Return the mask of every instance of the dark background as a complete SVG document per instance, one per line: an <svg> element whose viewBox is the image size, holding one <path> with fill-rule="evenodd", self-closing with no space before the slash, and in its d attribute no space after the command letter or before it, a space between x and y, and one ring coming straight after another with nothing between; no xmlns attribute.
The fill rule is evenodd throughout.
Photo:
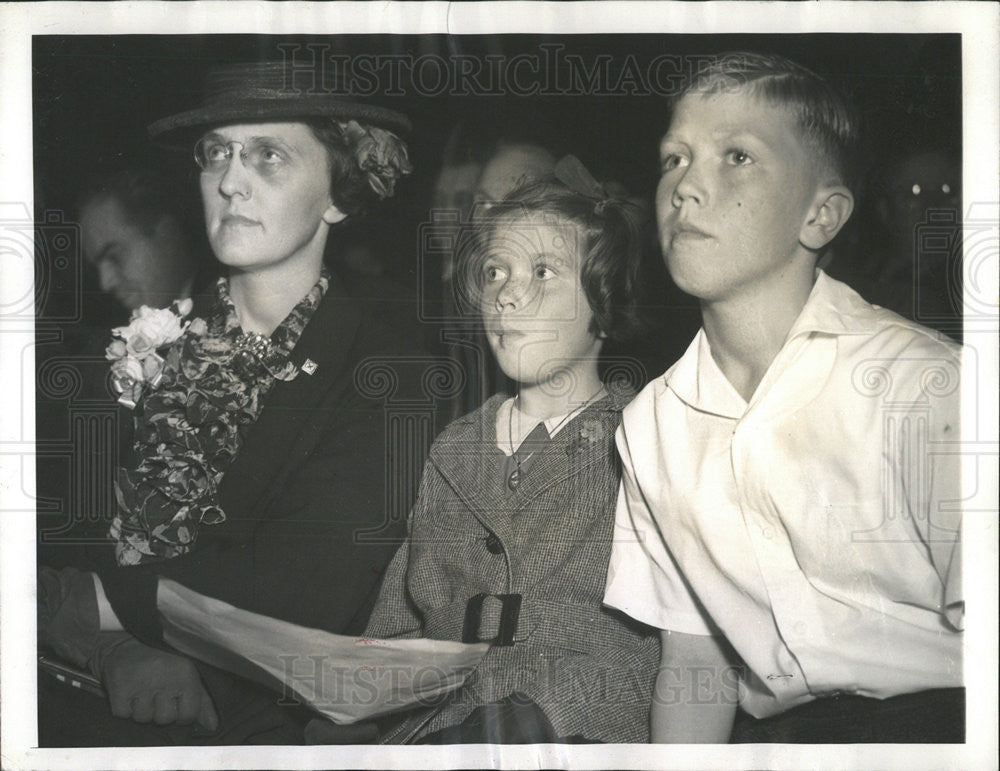
<svg viewBox="0 0 1000 771"><path fill-rule="evenodd" d="M630 54L641 65L657 56L740 50L774 51L839 81L854 97L868 118L875 159L885 160L929 140L957 143L961 135L959 35L655 35L527 36L362 35L310 37L234 36L35 36L33 43L36 192L44 206L61 207L82 171L126 157L150 157L145 128L153 120L194 107L199 99L206 69L219 63L282 58L277 45L321 43L342 54L466 55L470 56L540 54L542 44L557 44L589 63L606 54L619 64ZM542 96L421 96L412 90L405 96L386 97L381 100L407 112L415 125L410 140L417 171L398 199L408 206L430 186L440 163L444 138L457 120L478 121L484 135L520 124L563 151L578 153L586 164L628 183L638 193L650 194L657 178L657 141L665 129L665 100L661 95L629 96L578 95Z"/></svg>
<svg viewBox="0 0 1000 771"><path fill-rule="evenodd" d="M539 45L556 43L591 66L602 55L612 56L612 72L630 55L641 65L660 55L699 54L737 49L771 51L785 55L831 78L854 97L866 115L875 170L927 144L961 149L961 52L959 35L649 35L501 35L491 36L401 35L279 36L233 35L37 36L33 39L35 196L37 221L48 211L59 210L71 221L78 184L93 170L134 162L154 165L173 179L196 224L201 220L194 164L188 157L150 145L145 128L153 120L194 107L198 104L206 70L219 63L282 58L278 44L324 43L332 53L355 54L514 56L525 52L544 58ZM406 94L380 100L409 114L415 127L408 139L415 172L398 186L396 197L331 239L369 243L384 255L393 274L416 292L420 242L418 227L428 221L432 191L451 129L461 120L466 141L481 148L502 135L521 135L548 145L556 155L576 153L599 179L616 179L636 195L651 201L658 175L657 144L666 127L667 99L659 94L616 96L579 94L552 96L422 96L409 86ZM649 281L670 308L686 307L693 313L673 319L683 328L662 343L665 358L680 353L698 322L692 302L673 293L653 247L649 259ZM82 314L99 325L108 302L94 294L93 277L84 271ZM864 200L852 223L852 241L863 239L868 222Z"/></svg>

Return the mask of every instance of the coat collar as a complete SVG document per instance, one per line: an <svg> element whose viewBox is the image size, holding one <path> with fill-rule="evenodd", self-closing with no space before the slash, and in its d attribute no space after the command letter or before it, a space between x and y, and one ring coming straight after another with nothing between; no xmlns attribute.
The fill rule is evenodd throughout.
<svg viewBox="0 0 1000 771"><path fill-rule="evenodd" d="M267 395L258 419L245 438L243 446L220 484L220 498L223 508L231 518L235 512L250 512L278 489L301 453L292 453L292 449L309 426L318 423L316 412L330 388L342 377L360 325L361 310L356 301L349 297L338 279L332 275L329 287L292 352L291 361L299 368L309 359L316 365L312 375L302 370L292 381L276 381Z"/></svg>
<svg viewBox="0 0 1000 771"><path fill-rule="evenodd" d="M467 504L481 522L503 541L511 536L511 515L551 487L562 482L582 469L606 459L613 451L613 435L619 423L621 410L633 395L614 393L593 403L572 419L540 452L517 493L508 497L506 482L498 471L501 452L496 445L496 413L506 397L503 393L494 395L479 409L455 421L431 450L430 460L461 500Z"/></svg>

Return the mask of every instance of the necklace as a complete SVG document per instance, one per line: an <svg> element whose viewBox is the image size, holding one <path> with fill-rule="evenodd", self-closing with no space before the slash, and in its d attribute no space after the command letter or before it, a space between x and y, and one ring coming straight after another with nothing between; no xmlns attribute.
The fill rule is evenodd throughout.
<svg viewBox="0 0 1000 771"><path fill-rule="evenodd" d="M519 393L512 401L508 416L508 443L511 453L511 457L515 463L515 468L508 477L508 485L513 490L519 486L521 478L521 465L533 456L535 451L533 450L523 457L516 452L513 443L513 414L519 399ZM577 408L570 411L554 426L548 436L554 436L564 424L572 417L578 414L583 410L604 390L603 382L597 390L590 395L586 401ZM518 449L523 445L528 437L524 437ZM544 425L544 421L540 421L540 425Z"/></svg>
<svg viewBox="0 0 1000 771"><path fill-rule="evenodd" d="M247 354L256 358L263 360L265 356L272 352L273 346L269 337L257 332L242 332L239 337L235 340L234 347L241 354Z"/></svg>

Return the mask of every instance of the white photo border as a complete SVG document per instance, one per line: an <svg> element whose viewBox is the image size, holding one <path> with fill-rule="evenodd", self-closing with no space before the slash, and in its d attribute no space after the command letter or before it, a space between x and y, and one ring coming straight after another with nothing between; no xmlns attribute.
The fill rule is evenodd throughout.
<svg viewBox="0 0 1000 771"><path fill-rule="evenodd" d="M997 323L966 329L966 345L976 348L978 369L964 386L972 424L963 426L983 453L978 469L977 501L993 502L965 521L966 582L970 611L967 622L966 677L968 696L967 744L960 746L897 745L805 746L575 746L571 745L403 747L250 747L38 749L35 713L34 503L21 492L34 478L34 392L33 325L0 317L0 501L0 613L2 764L5 768L302 768L359 767L382 768L441 767L570 768L867 767L902 768L975 767L994 764L997 750L997 515L997 424ZM452 35L518 33L802 33L811 32L932 33L953 32L962 35L964 202L976 204L995 228L1000 216L997 203L1000 85L1000 5L973 2L655 3L276 3L222 2L23 3L0 6L0 205L22 205L33 213L31 37L40 34L244 34L447 33ZM32 267L0 252L0 308L32 278ZM996 251L977 291L997 303Z"/></svg>

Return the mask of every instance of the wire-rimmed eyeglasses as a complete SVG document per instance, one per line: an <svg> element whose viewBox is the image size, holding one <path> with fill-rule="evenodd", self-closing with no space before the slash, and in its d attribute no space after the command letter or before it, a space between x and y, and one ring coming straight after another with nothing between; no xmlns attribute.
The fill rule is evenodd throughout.
<svg viewBox="0 0 1000 771"><path fill-rule="evenodd" d="M288 162L288 158L283 152L267 142L255 139L245 143L233 141L225 142L212 136L203 138L195 145L194 157L197 164L204 172L212 174L221 174L226 172L234 155L234 148L239 148L238 157L245 168L252 170L262 177L272 176L281 170Z"/></svg>

